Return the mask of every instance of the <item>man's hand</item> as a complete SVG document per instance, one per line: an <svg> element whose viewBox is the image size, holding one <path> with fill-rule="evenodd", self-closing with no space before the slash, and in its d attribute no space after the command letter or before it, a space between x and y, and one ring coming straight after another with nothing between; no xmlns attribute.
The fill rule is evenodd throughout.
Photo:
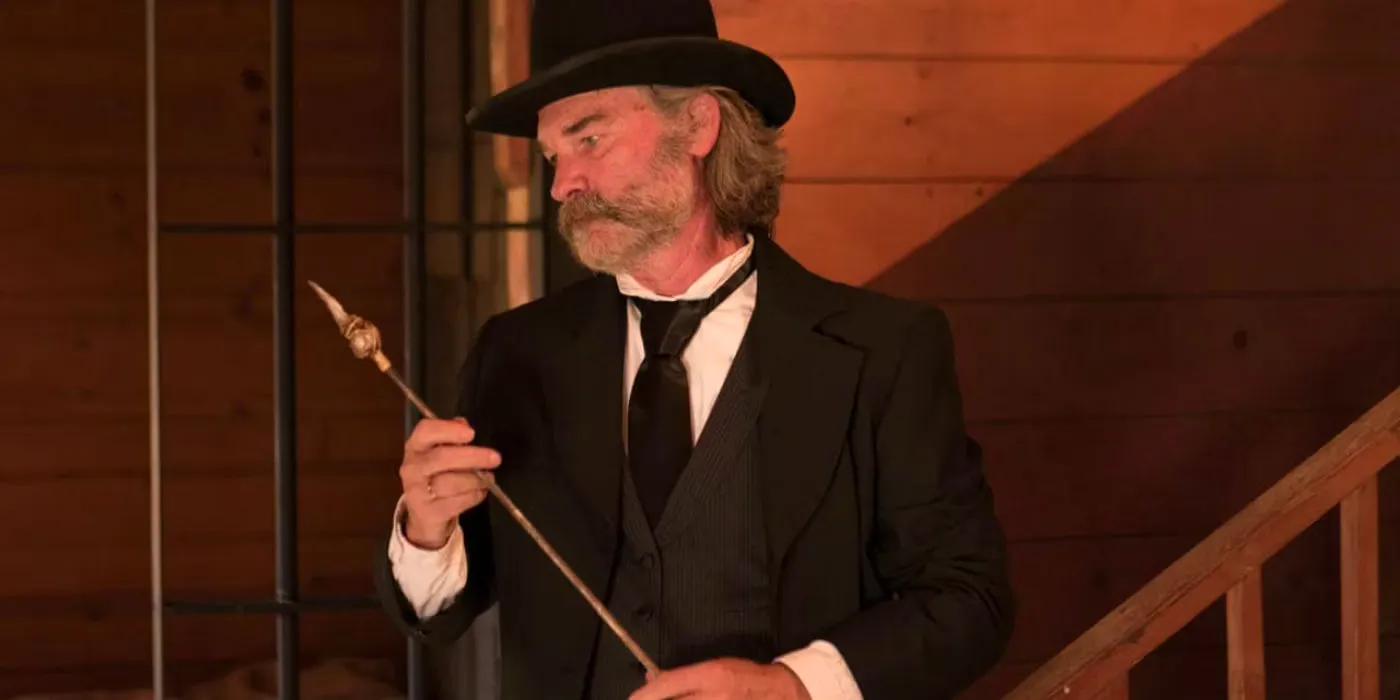
<svg viewBox="0 0 1400 700"><path fill-rule="evenodd" d="M405 444L403 461L399 470L407 513L405 536L415 546L432 550L441 549L448 540L457 517L463 512L478 505L486 498L488 485L494 481L492 470L501 463L500 454L488 448L470 445L476 434L464 418L449 420L424 419L418 423Z"/></svg>
<svg viewBox="0 0 1400 700"><path fill-rule="evenodd" d="M796 675L782 663L760 664L740 659L718 659L663 672L630 696L629 700L669 700L673 698L691 700L810 700L810 696Z"/></svg>

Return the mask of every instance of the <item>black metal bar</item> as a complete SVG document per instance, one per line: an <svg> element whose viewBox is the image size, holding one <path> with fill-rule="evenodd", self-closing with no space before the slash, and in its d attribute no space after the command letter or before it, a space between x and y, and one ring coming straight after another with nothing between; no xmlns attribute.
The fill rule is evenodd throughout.
<svg viewBox="0 0 1400 700"><path fill-rule="evenodd" d="M472 225L472 229L461 229L466 233L479 231L502 230L494 227L495 222L475 223L475 136L466 126L465 114L474 102L473 92L476 85L474 37L475 4L469 0L458 0L458 53L457 64L461 72L457 84L461 118L455 120L461 152L459 159L460 170L459 181L459 219ZM468 292L474 289L475 239L469 238L460 242L461 260ZM475 313L467 317L474 322ZM536 230L540 227L531 225L530 230Z"/></svg>
<svg viewBox="0 0 1400 700"><path fill-rule="evenodd" d="M308 612L340 611L372 609L382 606L376 597L345 597L333 598L304 599L294 602L288 602L257 600L249 601L184 601L166 600L163 606L166 611L172 614L190 615L203 614L277 614L281 615Z"/></svg>
<svg viewBox="0 0 1400 700"><path fill-rule="evenodd" d="M274 37L272 63L275 87L272 119L273 137L273 182L275 237L274 323L275 329L275 438L276 602L285 605L294 604L298 597L296 434L294 315L294 253L295 249L293 167L293 53L292 0L272 0L272 20ZM299 697L299 619L295 610L285 609L277 611L277 661L278 697L282 700L294 700Z"/></svg>
<svg viewBox="0 0 1400 700"><path fill-rule="evenodd" d="M405 222L346 223L324 222L292 223L292 229L299 234L349 234L408 233L420 229L427 233L466 233L520 229L539 230L547 224L543 221L527 221L517 222L499 221L477 222L465 220L454 222L423 222L417 225ZM177 223L160 224L159 232L163 234L254 234L275 233L279 228L279 224L197 222Z"/></svg>
<svg viewBox="0 0 1400 700"><path fill-rule="evenodd" d="M424 396L426 354L425 325L426 308L425 279L426 275L425 224L427 219L425 184L425 31L424 0L403 0L403 75L404 205L406 232L404 239L404 300L405 308L404 381L417 395ZM412 638L408 638L406 653L407 696L409 700L422 700L425 696L424 649ZM421 417L413 403L405 400L405 439L410 434Z"/></svg>

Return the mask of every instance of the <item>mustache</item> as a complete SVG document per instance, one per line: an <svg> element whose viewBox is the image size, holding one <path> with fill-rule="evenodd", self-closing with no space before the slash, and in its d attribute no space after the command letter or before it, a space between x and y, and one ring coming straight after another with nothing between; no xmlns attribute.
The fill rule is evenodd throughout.
<svg viewBox="0 0 1400 700"><path fill-rule="evenodd" d="M628 224L634 217L629 209L610 200L595 192L584 192L565 202L560 208L559 214L561 222L568 226L596 219L609 219Z"/></svg>

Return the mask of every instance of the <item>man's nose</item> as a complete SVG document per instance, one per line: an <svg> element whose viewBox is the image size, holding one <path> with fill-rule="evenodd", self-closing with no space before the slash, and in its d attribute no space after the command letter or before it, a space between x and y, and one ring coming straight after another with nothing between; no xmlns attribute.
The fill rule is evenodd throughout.
<svg viewBox="0 0 1400 700"><path fill-rule="evenodd" d="M555 173L550 192L553 199L561 203L566 202L582 193L585 188L585 180L576 168L572 167L561 160L555 167Z"/></svg>

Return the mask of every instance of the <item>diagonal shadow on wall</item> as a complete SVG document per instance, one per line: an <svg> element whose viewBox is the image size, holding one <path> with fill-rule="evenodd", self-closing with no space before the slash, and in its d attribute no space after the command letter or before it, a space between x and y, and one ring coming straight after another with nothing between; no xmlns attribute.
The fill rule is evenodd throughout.
<svg viewBox="0 0 1400 700"><path fill-rule="evenodd" d="M1023 610L1007 664L970 696L997 697L1030 668L1069 642L1400 382L1400 3L1383 0L1290 0L1091 133L1032 170L867 285L876 290L940 305L951 317L971 428L988 442L988 466L1017 562L1056 561L1071 572L1056 576L1016 572ZM1338 696L1335 519L1328 517L1265 570L1269 689L1273 698L1330 698ZM1134 672L1134 698L1205 696L1225 689L1224 625L1218 604ZM1177 542L1128 572L1117 553L1164 538ZM1389 573L1383 582L1383 630L1395 635L1400 584ZM1384 697L1400 695L1400 648L1387 641ZM1383 486L1383 503L1400 495L1393 468ZM1046 590L1047 581L1082 585L1078 591ZM1066 557L1044 557L1048 540ZM1398 515L1383 504L1383 519Z"/></svg>

